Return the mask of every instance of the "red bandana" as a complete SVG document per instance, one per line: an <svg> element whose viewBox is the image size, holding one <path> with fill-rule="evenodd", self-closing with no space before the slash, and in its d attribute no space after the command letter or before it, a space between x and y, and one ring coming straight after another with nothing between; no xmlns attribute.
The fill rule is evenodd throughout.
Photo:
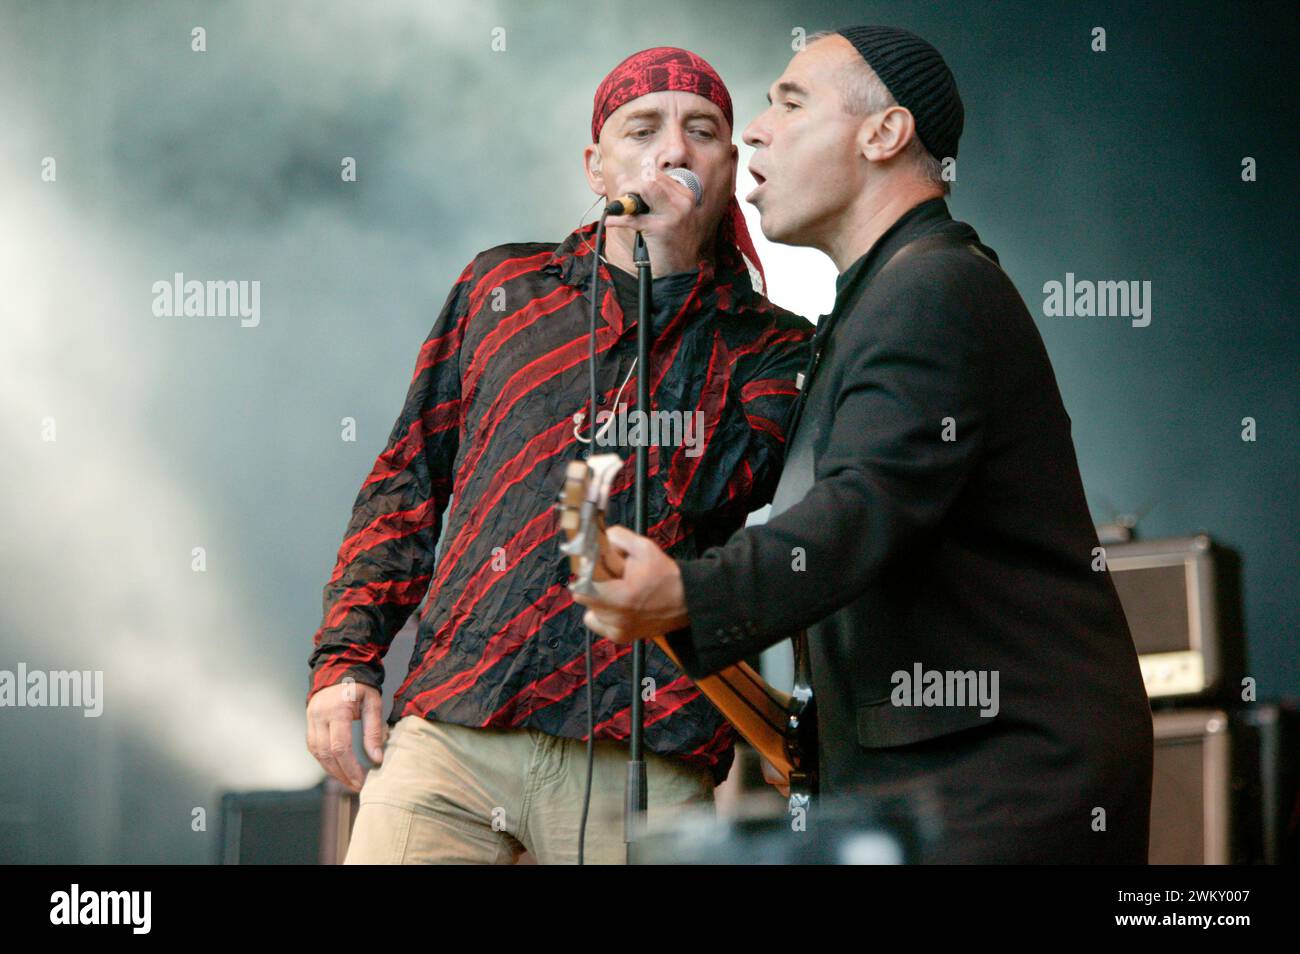
<svg viewBox="0 0 1300 954"><path fill-rule="evenodd" d="M670 47L657 47L633 54L613 69L598 87L593 101L592 138L596 143L604 123L613 112L629 101L654 92L679 91L697 94L715 104L723 114L729 127L734 126L731 97L719 75L704 59L688 51ZM765 287L765 276L738 202L733 195L729 207L729 214L722 224L723 236L742 253L759 273Z"/></svg>

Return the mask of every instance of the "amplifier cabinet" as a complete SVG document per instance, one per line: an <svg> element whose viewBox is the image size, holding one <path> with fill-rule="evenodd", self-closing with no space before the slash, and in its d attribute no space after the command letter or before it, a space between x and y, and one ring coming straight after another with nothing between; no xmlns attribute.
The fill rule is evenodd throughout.
<svg viewBox="0 0 1300 954"><path fill-rule="evenodd" d="M1170 700L1232 703L1239 694L1245 667L1240 590L1240 560L1236 552L1217 545L1204 534L1191 537L1115 544L1105 547L1106 563L1124 609L1137 652L1147 690L1153 701Z"/></svg>

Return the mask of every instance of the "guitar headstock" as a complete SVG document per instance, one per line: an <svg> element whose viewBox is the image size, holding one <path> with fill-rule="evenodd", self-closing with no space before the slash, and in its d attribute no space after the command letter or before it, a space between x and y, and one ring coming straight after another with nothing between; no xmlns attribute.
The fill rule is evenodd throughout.
<svg viewBox="0 0 1300 954"><path fill-rule="evenodd" d="M574 592L591 593L594 581L621 575L621 559L607 545L605 537L605 516L611 484L624 463L617 454L609 453L571 462L567 465L564 486L559 495L558 509L561 513L561 526L566 538L559 549L570 558L571 571L577 577L569 586Z"/></svg>

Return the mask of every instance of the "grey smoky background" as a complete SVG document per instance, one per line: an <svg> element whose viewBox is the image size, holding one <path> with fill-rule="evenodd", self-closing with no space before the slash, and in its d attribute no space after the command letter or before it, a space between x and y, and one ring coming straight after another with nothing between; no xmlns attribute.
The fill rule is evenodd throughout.
<svg viewBox="0 0 1300 954"><path fill-rule="evenodd" d="M0 708L0 859L47 862L209 862L214 856L221 791L308 787L322 775L305 748L306 657L350 506L399 410L418 349L452 282L477 251L508 241L561 239L593 202L579 171L595 85L623 56L652 45L686 46L713 62L733 91L739 135L790 56L795 33L877 21L915 30L942 50L959 82L968 115L950 208L995 248L1035 315L1057 372L1096 520L1140 510L1145 538L1205 531L1242 552L1250 667L1263 698L1296 691L1300 670L1295 588L1296 375L1293 111L1295 20L1289 5L1187 3L1168 5L696 2L0 2L0 389L3 399L0 669L104 670L104 714L87 720L78 708ZM1151 322L1044 316L1042 286L1069 274L1093 281L1151 281ZM816 253L764 244L748 209L776 302L814 318L833 302L833 267ZM185 279L260 283L260 320L153 314L154 282ZM1241 180L1243 158L1257 161L1257 181ZM356 442L340 439L345 417L356 419ZM1107 51L1091 50L1096 26L1106 29ZM1257 440L1241 440L1244 417L1256 420ZM356 159L356 182L340 176L345 157ZM204 28L206 52L191 50L194 28Z"/></svg>

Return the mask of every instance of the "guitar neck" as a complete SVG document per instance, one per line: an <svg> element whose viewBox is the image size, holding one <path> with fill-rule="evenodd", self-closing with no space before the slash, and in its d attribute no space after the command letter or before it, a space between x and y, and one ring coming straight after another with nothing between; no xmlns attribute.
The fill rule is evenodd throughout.
<svg viewBox="0 0 1300 954"><path fill-rule="evenodd" d="M748 664L742 662L726 668L713 675L695 681L701 692L735 728L739 734L773 766L787 785L793 768L787 751L785 726L788 716L789 697L772 687ZM681 669L685 669L664 636L656 636L653 642Z"/></svg>
<svg viewBox="0 0 1300 954"><path fill-rule="evenodd" d="M777 772L786 785L794 768L787 748L787 723L791 709L791 697L771 686L748 664L741 662L695 681L701 692ZM600 517L598 533L599 562L592 578L599 580L622 576L623 558L608 544L603 521ZM654 636L654 642L676 666L684 671L681 661L671 647L666 636Z"/></svg>

